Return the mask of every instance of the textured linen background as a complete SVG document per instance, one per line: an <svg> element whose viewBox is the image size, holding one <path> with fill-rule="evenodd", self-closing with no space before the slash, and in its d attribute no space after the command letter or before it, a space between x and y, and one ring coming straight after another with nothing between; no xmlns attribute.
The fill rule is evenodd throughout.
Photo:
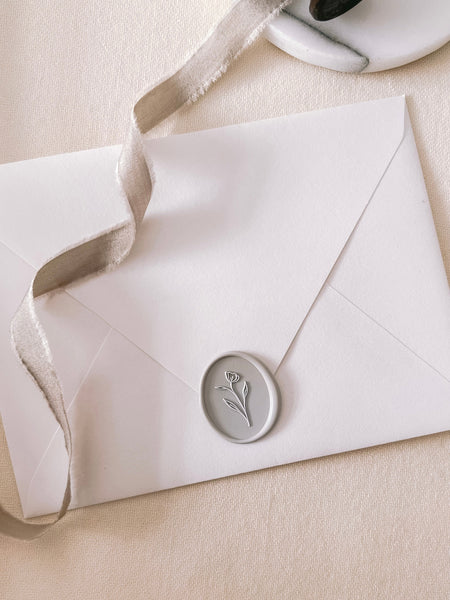
<svg viewBox="0 0 450 600"><path fill-rule="evenodd" d="M98 598L123 599L279 599L447 599L450 589L448 573L448 472L449 434L431 436L73 511L43 538L31 544L0 538L0 596L1 600ZM118 143L124 138L133 101L143 87L175 69L199 44L232 3L228 0L137 0L127 5L119 0L102 1L1 0L0 11L0 163ZM406 93L446 267L450 275L450 107L448 101L450 70L450 45L412 65L384 73L361 76L340 74L303 64L260 39L197 104L178 113L159 133L182 132ZM0 495L8 509L20 510L3 430L0 426Z"/></svg>

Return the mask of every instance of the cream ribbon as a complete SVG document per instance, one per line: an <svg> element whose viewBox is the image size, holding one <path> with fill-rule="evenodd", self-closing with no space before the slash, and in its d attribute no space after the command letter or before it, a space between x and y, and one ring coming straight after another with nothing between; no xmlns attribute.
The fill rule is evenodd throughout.
<svg viewBox="0 0 450 600"><path fill-rule="evenodd" d="M133 108L131 125L117 165L118 180L129 214L129 220L125 225L109 230L66 249L43 265L37 272L24 299L12 320L11 327L12 344L21 363L40 389L64 434L69 463L66 487L59 514L50 523L38 524L20 520L0 507L0 533L19 539L30 540L40 536L65 515L71 500L71 486L70 471L72 452L71 430L64 405L62 390L54 367L51 353L45 333L36 315L35 298L88 276L108 271L120 264L130 252L151 196L153 181L143 153L142 136L184 105L195 101L226 71L230 63L257 38L269 21L293 0L239 0L198 50L174 75L160 82L143 94Z"/></svg>

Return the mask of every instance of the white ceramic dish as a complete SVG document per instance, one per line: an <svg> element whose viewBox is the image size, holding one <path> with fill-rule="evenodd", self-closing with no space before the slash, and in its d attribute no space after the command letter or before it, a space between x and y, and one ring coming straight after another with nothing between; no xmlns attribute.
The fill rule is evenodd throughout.
<svg viewBox="0 0 450 600"><path fill-rule="evenodd" d="M332 20L324 22L315 21L308 12L309 0L297 0L267 27L266 36L273 44L295 57L312 64L343 72L372 72L394 68L416 60L436 50L450 40L450 0L365 0L346 13Z"/></svg>

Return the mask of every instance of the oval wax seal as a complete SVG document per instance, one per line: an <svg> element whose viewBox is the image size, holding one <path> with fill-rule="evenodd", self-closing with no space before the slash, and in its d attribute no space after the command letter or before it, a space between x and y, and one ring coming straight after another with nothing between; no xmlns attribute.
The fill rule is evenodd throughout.
<svg viewBox="0 0 450 600"><path fill-rule="evenodd" d="M207 369L202 379L200 391L201 399L201 406L208 421L213 428L228 441L236 443L249 443L259 439L268 433L275 423L279 410L279 391L274 379L267 368L258 360L248 354L240 352L231 352L220 356L213 361Z"/></svg>

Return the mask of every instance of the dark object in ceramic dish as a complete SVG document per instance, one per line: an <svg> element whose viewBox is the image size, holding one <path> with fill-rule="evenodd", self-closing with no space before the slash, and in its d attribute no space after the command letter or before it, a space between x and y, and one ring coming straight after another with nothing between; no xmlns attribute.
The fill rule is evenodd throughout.
<svg viewBox="0 0 450 600"><path fill-rule="evenodd" d="M343 14L358 4L362 0L311 0L309 10L314 19L318 21L325 21L333 19Z"/></svg>

